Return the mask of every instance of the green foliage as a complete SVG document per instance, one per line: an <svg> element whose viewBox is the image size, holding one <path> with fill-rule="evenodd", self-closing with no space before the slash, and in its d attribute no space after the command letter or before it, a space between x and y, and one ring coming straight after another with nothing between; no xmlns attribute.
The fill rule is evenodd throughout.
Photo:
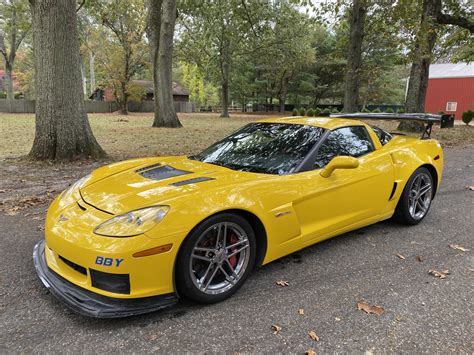
<svg viewBox="0 0 474 355"><path fill-rule="evenodd" d="M339 113L339 110L338 109L334 107L334 108L329 109L331 110L331 113Z"/></svg>
<svg viewBox="0 0 474 355"><path fill-rule="evenodd" d="M331 109L327 108L326 108L321 112L324 114L330 114L331 113Z"/></svg>
<svg viewBox="0 0 474 355"><path fill-rule="evenodd" d="M316 107L314 110L314 112L316 116L320 115L322 111L321 110L319 107Z"/></svg>
<svg viewBox="0 0 474 355"><path fill-rule="evenodd" d="M196 64L190 64L182 61L178 63L178 67L175 74L181 80L179 80L190 92L190 101L195 103L200 106L214 106L218 104L219 100L218 89L210 81L205 79L205 75Z"/></svg>
<svg viewBox="0 0 474 355"><path fill-rule="evenodd" d="M0 91L0 99L4 99L8 96L7 95L5 91Z"/></svg>
<svg viewBox="0 0 474 355"><path fill-rule="evenodd" d="M297 109L293 109L292 112L292 116L298 116L298 110Z"/></svg>
<svg viewBox="0 0 474 355"><path fill-rule="evenodd" d="M299 111L299 115L302 116L306 116L306 109L304 108L300 108Z"/></svg>
<svg viewBox="0 0 474 355"><path fill-rule="evenodd" d="M398 108L397 111L397 113L405 113L405 110L402 108Z"/></svg>
<svg viewBox="0 0 474 355"><path fill-rule="evenodd" d="M468 110L462 113L462 120L467 126L471 122L474 117L474 111L472 110Z"/></svg>
<svg viewBox="0 0 474 355"><path fill-rule="evenodd" d="M361 111L361 112L366 113L370 113L370 110L366 107L364 107Z"/></svg>
<svg viewBox="0 0 474 355"><path fill-rule="evenodd" d="M379 113L383 112L379 109L381 108L376 107L378 108L373 109L372 112L373 113Z"/></svg>
<svg viewBox="0 0 474 355"><path fill-rule="evenodd" d="M308 108L307 115L309 117L314 117L315 115L315 113L313 109L311 107L309 110Z"/></svg>
<svg viewBox="0 0 474 355"><path fill-rule="evenodd" d="M385 111L385 113L394 113L394 110L390 107L388 107Z"/></svg>

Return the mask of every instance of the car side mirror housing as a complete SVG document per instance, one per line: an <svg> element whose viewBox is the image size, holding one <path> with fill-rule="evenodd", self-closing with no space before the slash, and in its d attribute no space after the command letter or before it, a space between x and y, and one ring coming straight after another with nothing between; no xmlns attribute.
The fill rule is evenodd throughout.
<svg viewBox="0 0 474 355"><path fill-rule="evenodd" d="M325 178L329 178L334 171L334 170L339 169L353 169L358 167L359 166L359 162L356 158L348 156L339 156L334 158L321 170L320 175Z"/></svg>

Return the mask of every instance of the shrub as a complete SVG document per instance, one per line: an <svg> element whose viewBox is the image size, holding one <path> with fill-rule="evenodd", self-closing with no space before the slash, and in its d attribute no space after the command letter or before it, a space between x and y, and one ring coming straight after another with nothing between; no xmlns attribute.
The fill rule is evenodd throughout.
<svg viewBox="0 0 474 355"><path fill-rule="evenodd" d="M336 108L331 108L331 113L339 113L339 110Z"/></svg>
<svg viewBox="0 0 474 355"><path fill-rule="evenodd" d="M0 99L3 99L7 97L6 92L2 91L0 91Z"/></svg>
<svg viewBox="0 0 474 355"><path fill-rule="evenodd" d="M462 120L467 126L471 122L474 117L474 111L472 110L468 110L462 113Z"/></svg>
<svg viewBox="0 0 474 355"><path fill-rule="evenodd" d="M292 116L297 116L298 114L298 110L297 109L293 109L292 112Z"/></svg>
<svg viewBox="0 0 474 355"><path fill-rule="evenodd" d="M387 113L394 113L394 110L390 107L389 107L384 111Z"/></svg>
<svg viewBox="0 0 474 355"><path fill-rule="evenodd" d="M399 113L405 113L405 110L402 108L398 108L396 112Z"/></svg>
<svg viewBox="0 0 474 355"><path fill-rule="evenodd" d="M320 115L322 111L321 110L319 107L317 107L314 109L315 115L316 116Z"/></svg>
<svg viewBox="0 0 474 355"><path fill-rule="evenodd" d="M315 113L313 109L311 107L309 110L308 108L307 115L307 116L312 117L316 116L315 115Z"/></svg>
<svg viewBox="0 0 474 355"><path fill-rule="evenodd" d="M361 111L361 112L366 113L370 113L370 110L366 107L364 107Z"/></svg>
<svg viewBox="0 0 474 355"><path fill-rule="evenodd" d="M300 108L299 111L299 115L302 116L306 116L306 109L304 108Z"/></svg>
<svg viewBox="0 0 474 355"><path fill-rule="evenodd" d="M376 109L372 110L372 113L381 113L381 112L380 108L374 108Z"/></svg>
<svg viewBox="0 0 474 355"><path fill-rule="evenodd" d="M332 112L331 111L329 108L327 108L323 110L322 113L328 114Z"/></svg>

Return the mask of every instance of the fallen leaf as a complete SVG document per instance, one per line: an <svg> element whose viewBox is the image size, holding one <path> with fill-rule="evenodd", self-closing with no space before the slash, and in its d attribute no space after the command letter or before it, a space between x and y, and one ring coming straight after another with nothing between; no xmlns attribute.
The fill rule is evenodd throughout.
<svg viewBox="0 0 474 355"><path fill-rule="evenodd" d="M427 272L432 275L441 279L447 278L445 277L450 274L449 271L450 270L439 271L432 269Z"/></svg>
<svg viewBox="0 0 474 355"><path fill-rule="evenodd" d="M310 348L304 353L307 355L317 355L317 353L313 350L315 349Z"/></svg>
<svg viewBox="0 0 474 355"><path fill-rule="evenodd" d="M300 308L298 311L299 315L304 315L304 309Z"/></svg>
<svg viewBox="0 0 474 355"><path fill-rule="evenodd" d="M362 300L357 303L358 310L362 310L368 314L374 314L381 315L384 311L384 309L382 307L378 306L372 306L370 305L366 302Z"/></svg>
<svg viewBox="0 0 474 355"><path fill-rule="evenodd" d="M8 191L9 190L4 189L0 189L0 193L4 193Z"/></svg>
<svg viewBox="0 0 474 355"><path fill-rule="evenodd" d="M273 330L274 334L278 334L282 329L282 327L276 324L274 325L272 325L271 328Z"/></svg>
<svg viewBox="0 0 474 355"><path fill-rule="evenodd" d="M320 340L319 336L317 335L315 331L311 330L308 334L311 339L317 342L321 341Z"/></svg>
<svg viewBox="0 0 474 355"><path fill-rule="evenodd" d="M471 191L474 191L474 185L473 185L466 186L467 189Z"/></svg>
<svg viewBox="0 0 474 355"><path fill-rule="evenodd" d="M470 250L462 246L455 244L450 244L449 247L453 249L459 250L465 252Z"/></svg>
<svg viewBox="0 0 474 355"><path fill-rule="evenodd" d="M424 257L419 255L417 257L416 255L416 260L419 262L423 262L424 261Z"/></svg>
<svg viewBox="0 0 474 355"><path fill-rule="evenodd" d="M399 322L402 321L402 319L403 319L401 315L397 315L395 319L397 319L395 320Z"/></svg>
<svg viewBox="0 0 474 355"><path fill-rule="evenodd" d="M44 231L44 226L42 225L38 225L37 228L38 231Z"/></svg>
<svg viewBox="0 0 474 355"><path fill-rule="evenodd" d="M289 282L285 280L280 280L276 282L276 284L282 287L289 286Z"/></svg>
<svg viewBox="0 0 474 355"><path fill-rule="evenodd" d="M341 321L341 318L337 317L335 317L335 321Z"/></svg>
<svg viewBox="0 0 474 355"><path fill-rule="evenodd" d="M404 255L399 254L395 254L397 257L403 260L407 259L403 256Z"/></svg>

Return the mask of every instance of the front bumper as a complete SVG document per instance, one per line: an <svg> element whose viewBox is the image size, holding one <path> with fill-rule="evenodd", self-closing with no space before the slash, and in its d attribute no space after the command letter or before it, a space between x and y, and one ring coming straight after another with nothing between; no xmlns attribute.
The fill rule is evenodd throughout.
<svg viewBox="0 0 474 355"><path fill-rule="evenodd" d="M47 266L45 258L45 241L43 239L35 245L33 253L33 258L36 271L41 281L51 292L56 297L72 310L86 316L98 318L115 318L124 317L156 311L176 304L178 300L177 295L173 293L156 296L129 299L125 299L109 297L92 292L75 285L62 277L53 271Z"/></svg>

